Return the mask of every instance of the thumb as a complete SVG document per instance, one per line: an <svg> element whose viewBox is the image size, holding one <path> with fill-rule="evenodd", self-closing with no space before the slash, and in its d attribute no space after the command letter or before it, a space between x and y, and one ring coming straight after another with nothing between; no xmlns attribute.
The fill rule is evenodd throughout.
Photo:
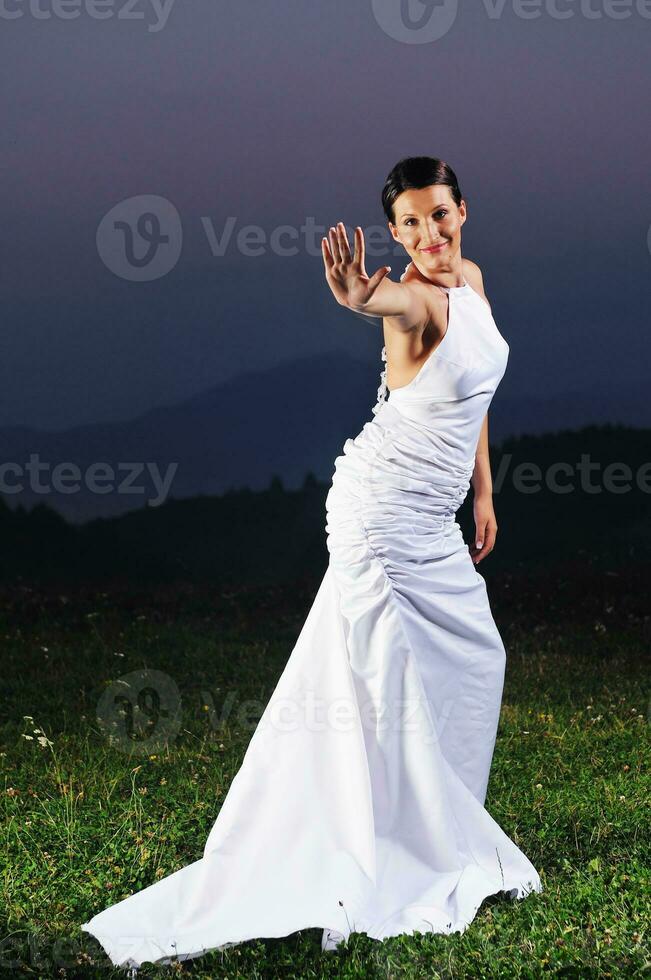
<svg viewBox="0 0 651 980"><path fill-rule="evenodd" d="M391 270L391 266L385 266L377 270L369 280L368 285L369 290L373 292L377 289L380 283Z"/></svg>

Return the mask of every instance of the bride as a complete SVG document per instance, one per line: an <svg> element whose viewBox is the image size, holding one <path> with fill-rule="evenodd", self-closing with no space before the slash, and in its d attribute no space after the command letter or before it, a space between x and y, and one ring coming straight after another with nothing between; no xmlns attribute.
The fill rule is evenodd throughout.
<svg viewBox="0 0 651 980"><path fill-rule="evenodd" d="M114 964L136 971L143 962L169 963L258 937L282 937L305 928L322 928L322 949L334 949L356 931L378 940L403 934L464 932L486 896L500 892L516 900L543 889L535 867L484 808L502 698L506 652L490 610L485 582L475 566L494 548L497 526L492 500L487 410L506 369L510 349L493 319L478 266L461 256L461 233L468 211L453 170L442 160L425 156L402 159L390 172L381 194L391 237L402 245L411 260L399 283L390 280L388 265L366 275L363 231L357 226L352 250L342 222L321 240L325 279L339 305L382 322L385 366L372 416L337 458L326 501L328 566L303 626L206 841L201 858L97 914L81 927L98 939ZM454 516L473 485L474 540L467 546Z"/></svg>

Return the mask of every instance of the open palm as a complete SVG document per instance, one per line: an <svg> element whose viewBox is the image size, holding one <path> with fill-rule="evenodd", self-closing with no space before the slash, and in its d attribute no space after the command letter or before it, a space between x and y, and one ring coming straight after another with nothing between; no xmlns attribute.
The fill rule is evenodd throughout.
<svg viewBox="0 0 651 980"><path fill-rule="evenodd" d="M322 253L324 261L326 280L338 303L351 309L362 310L373 295L381 282L391 270L389 266L380 267L370 278L366 273L364 261L365 255L365 246L363 232L360 226L355 227L355 254L351 254L345 227L342 222L338 222L336 228L330 228L328 238L322 238Z"/></svg>

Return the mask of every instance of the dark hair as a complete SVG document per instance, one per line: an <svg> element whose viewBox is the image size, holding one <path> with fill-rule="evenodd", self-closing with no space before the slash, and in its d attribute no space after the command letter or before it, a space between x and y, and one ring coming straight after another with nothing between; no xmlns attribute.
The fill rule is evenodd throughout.
<svg viewBox="0 0 651 980"><path fill-rule="evenodd" d="M453 200L458 207L462 200L462 196L456 175L450 166L440 159L427 156L405 157L395 165L387 177L382 193L382 205L388 220L395 224L394 203L399 194L408 189L419 189L432 185L445 185L450 187Z"/></svg>

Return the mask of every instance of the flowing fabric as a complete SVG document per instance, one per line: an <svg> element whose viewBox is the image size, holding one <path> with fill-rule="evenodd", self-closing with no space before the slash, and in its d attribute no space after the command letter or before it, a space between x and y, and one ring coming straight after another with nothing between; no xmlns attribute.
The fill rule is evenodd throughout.
<svg viewBox="0 0 651 980"><path fill-rule="evenodd" d="M200 859L97 914L81 928L98 939L114 964L136 970L143 962L170 963L257 937L282 937L304 928L323 927L322 948L331 948L358 931L376 940L417 932L464 932L485 897L501 892L517 900L543 888L535 867L484 808L502 698L506 654L490 609L485 582L475 567L454 516L468 493L482 421L507 365L509 350L484 299L467 284L449 289L448 331L410 384L387 393L385 373L372 418L338 455L326 502L328 566L304 625L217 816Z"/></svg>

